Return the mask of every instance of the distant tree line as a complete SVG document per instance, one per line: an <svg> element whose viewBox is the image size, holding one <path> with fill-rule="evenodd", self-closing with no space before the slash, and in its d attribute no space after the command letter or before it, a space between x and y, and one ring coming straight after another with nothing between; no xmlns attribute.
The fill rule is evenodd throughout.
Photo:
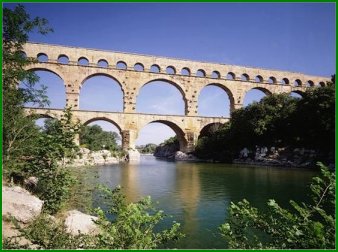
<svg viewBox="0 0 338 252"><path fill-rule="evenodd" d="M229 162L238 157L239 151L245 147L249 149L255 149L255 146L268 146L292 148L306 148L315 150L317 154L325 159L328 155L334 158L335 142L335 75L332 80L326 87L310 88L303 93L302 98L296 98L292 97L288 94L274 94L263 98L260 102L256 102L244 108L236 110L231 114L231 120L222 127L213 132L209 132L198 140L195 154L201 158Z"/></svg>

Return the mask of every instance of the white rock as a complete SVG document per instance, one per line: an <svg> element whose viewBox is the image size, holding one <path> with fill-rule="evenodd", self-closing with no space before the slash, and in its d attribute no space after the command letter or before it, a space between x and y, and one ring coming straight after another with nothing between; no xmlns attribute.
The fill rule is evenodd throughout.
<svg viewBox="0 0 338 252"><path fill-rule="evenodd" d="M98 218L94 216L88 215L76 210L72 210L67 212L67 216L65 220L65 224L68 232L74 235L78 235L79 233L86 234L96 234L99 232L99 228L97 226L93 221L97 220Z"/></svg>
<svg viewBox="0 0 338 252"><path fill-rule="evenodd" d="M183 152L179 151L178 150L175 154L175 160L180 161L188 161L197 160L197 158L191 154L187 154Z"/></svg>
<svg viewBox="0 0 338 252"><path fill-rule="evenodd" d="M40 214L43 205L43 201L32 195L29 192L22 188L17 186L13 187L9 187L3 186L2 189L2 216L12 216L16 218L19 222L27 223Z"/></svg>

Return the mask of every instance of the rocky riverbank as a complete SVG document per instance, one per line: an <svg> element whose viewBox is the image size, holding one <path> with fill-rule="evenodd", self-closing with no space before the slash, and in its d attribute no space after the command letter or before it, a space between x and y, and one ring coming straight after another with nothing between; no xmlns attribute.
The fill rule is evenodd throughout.
<svg viewBox="0 0 338 252"><path fill-rule="evenodd" d="M22 246L25 246L29 249L39 249L39 245L35 244L23 237L20 228L24 228L31 223L42 214L42 210L44 202L26 190L18 186L2 186L2 240L7 239L16 240L16 243ZM48 218L54 222L52 223L64 222L67 232L73 235L84 234L96 234L100 231L94 222L97 218L97 217L85 214L75 209L74 210L68 211L62 214L62 217L49 216ZM13 217L16 221L17 225L16 227L11 220Z"/></svg>
<svg viewBox="0 0 338 252"><path fill-rule="evenodd" d="M334 157L333 153L325 154L325 155L317 152L314 150L302 148L296 148L292 149L288 148L276 148L274 147L268 148L264 146L260 147L257 146L255 150L251 150L244 148L240 151L239 158L233 160L233 163L238 164L246 164L264 166L272 166L291 167L295 167L312 168L316 166L317 161L326 162L330 168L334 168Z"/></svg>

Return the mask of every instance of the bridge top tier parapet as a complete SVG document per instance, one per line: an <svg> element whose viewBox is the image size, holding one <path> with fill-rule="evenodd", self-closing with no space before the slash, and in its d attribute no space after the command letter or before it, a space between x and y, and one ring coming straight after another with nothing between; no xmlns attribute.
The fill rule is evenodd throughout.
<svg viewBox="0 0 338 252"><path fill-rule="evenodd" d="M292 85L296 82L297 86L310 86L319 85L323 86L331 78L317 76L307 75L301 73L273 70L249 67L232 65L221 64L179 59L138 54L90 49L75 47L38 43L28 42L23 47L24 53L29 57L37 58L41 55L48 56L48 63L58 63L60 58L64 58L68 59L70 65L78 65L81 60L87 61L86 67L104 67L116 69L121 69L136 71L152 72L174 76L176 75L202 78L225 79L230 79L240 81Z"/></svg>

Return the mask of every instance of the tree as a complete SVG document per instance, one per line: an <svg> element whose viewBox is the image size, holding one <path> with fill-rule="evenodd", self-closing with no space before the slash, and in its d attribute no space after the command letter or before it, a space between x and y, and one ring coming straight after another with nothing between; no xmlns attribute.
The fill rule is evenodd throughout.
<svg viewBox="0 0 338 252"><path fill-rule="evenodd" d="M119 135L115 132L109 132L105 131L98 125L95 125L91 126L84 126L81 131L80 136L80 145L85 146L91 150L94 151L103 150L101 149L115 150L118 148L117 145L117 140L121 139L120 138Z"/></svg>
<svg viewBox="0 0 338 252"><path fill-rule="evenodd" d="M249 202L244 199L236 204L232 202L229 211L229 215L226 223L220 226L221 235L226 239L229 248L234 249L335 249L335 173L330 171L326 167L319 163L321 170L321 176L314 178L310 186L312 203L297 203L291 200L292 210L281 208L275 200L270 199L267 204L269 210L265 212L261 212L256 208L251 206Z"/></svg>
<svg viewBox="0 0 338 252"><path fill-rule="evenodd" d="M23 107L25 102L32 102L40 104L41 106L47 103L47 98L45 94L45 89L40 90L34 89L34 84L38 81L38 77L34 72L26 71L25 67L33 62L34 59L25 57L22 51L22 45L28 41L28 34L36 28L40 34L45 34L53 30L48 27L47 20L39 18L30 19L30 17L26 12L22 5L17 5L14 10L4 8L3 13L3 88L3 141L2 145L3 149L3 158L4 176L8 178L17 173L25 166L25 162L22 158L24 155L29 156L31 150L35 149L38 131L34 124L33 118L25 116ZM25 80L25 88L18 88L18 84Z"/></svg>

